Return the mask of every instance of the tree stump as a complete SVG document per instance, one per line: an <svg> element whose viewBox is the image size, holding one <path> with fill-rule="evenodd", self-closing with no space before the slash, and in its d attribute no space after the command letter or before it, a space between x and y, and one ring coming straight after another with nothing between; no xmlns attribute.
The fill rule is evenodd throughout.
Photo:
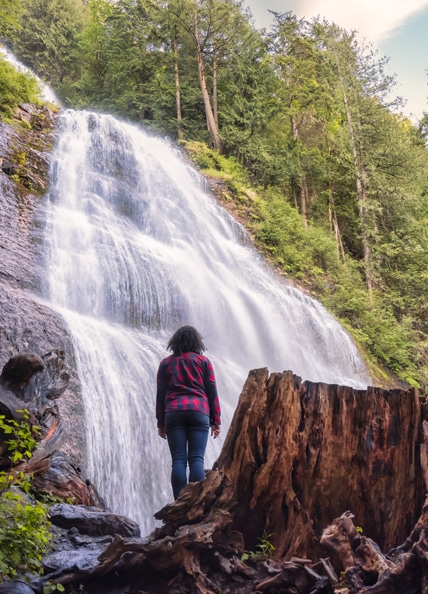
<svg viewBox="0 0 428 594"><path fill-rule="evenodd" d="M269 374L267 369L251 371L244 386L234 418L216 466L236 487L237 504L233 526L242 532L247 546L252 549L263 532L270 534L280 557L320 555L318 535L336 517L348 510L352 511L357 525L383 549L387 549L403 541L412 529L422 509L425 491L420 455L421 419L419 398L416 390L385 390L369 387L367 391L342 386L303 382L291 372Z"/></svg>
<svg viewBox="0 0 428 594"><path fill-rule="evenodd" d="M185 486L176 502L166 506L154 516L165 524L144 539L113 536L96 559L80 568L72 564L42 579L54 582L71 583L97 579L98 588L84 590L96 594L116 591L126 583L132 591L177 594L182 592L211 594L218 591L234 593L353 594L361 593L384 594L420 594L427 591L428 559L428 505L424 506L426 463L425 411L416 391L369 389L365 391L341 386L303 382L291 372L269 374L267 368L251 371L244 387L220 456L203 481ZM390 555L383 552L395 546ZM112 584L112 575L120 584Z"/></svg>

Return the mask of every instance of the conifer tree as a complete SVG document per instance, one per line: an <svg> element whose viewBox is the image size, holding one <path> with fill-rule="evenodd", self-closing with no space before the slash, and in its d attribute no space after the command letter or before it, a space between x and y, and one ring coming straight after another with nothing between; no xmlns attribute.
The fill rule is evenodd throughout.
<svg viewBox="0 0 428 594"><path fill-rule="evenodd" d="M79 65L76 60L77 40L83 28L86 8L82 0L23 0L23 11L21 21L22 31L14 43L14 50L20 59L38 75L58 89L65 78L72 78L78 75Z"/></svg>

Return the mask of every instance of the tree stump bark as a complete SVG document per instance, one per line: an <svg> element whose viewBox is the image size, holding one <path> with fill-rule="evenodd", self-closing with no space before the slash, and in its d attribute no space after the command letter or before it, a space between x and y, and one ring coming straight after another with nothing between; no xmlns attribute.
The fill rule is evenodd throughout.
<svg viewBox="0 0 428 594"><path fill-rule="evenodd" d="M416 390L384 390L371 387L366 391L341 386L303 382L290 372L269 375L267 369L251 371L244 386L234 418L216 466L236 487L236 498L239 503L235 512L234 527L243 533L246 545L251 549L263 532L271 534L279 557L320 555L318 535L336 517L349 510L355 515L355 523L383 549L387 549L403 541L410 532L420 513L424 501L425 489L420 457L421 419L419 398Z"/></svg>

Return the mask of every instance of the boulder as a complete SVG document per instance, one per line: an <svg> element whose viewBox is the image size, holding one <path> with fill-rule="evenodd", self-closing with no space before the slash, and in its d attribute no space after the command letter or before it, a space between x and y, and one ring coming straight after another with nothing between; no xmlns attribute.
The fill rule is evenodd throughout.
<svg viewBox="0 0 428 594"><path fill-rule="evenodd" d="M93 536L117 535L125 537L140 537L140 530L138 524L132 520L123 516L120 516L109 511L101 510L97 508L80 505L60 504L55 504L50 509L50 521L56 526L67 529L75 528L82 534Z"/></svg>

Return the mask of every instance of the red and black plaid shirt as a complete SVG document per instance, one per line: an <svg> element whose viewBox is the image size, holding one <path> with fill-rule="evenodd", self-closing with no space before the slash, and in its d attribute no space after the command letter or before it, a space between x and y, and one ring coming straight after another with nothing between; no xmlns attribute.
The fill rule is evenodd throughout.
<svg viewBox="0 0 428 594"><path fill-rule="evenodd" d="M188 352L181 355L172 355L162 360L159 366L157 377L157 387L156 414L158 427L165 427L164 416L166 412L182 410L194 410L209 415L211 425L220 425L220 407L213 367L209 359L203 355L192 352Z"/></svg>

